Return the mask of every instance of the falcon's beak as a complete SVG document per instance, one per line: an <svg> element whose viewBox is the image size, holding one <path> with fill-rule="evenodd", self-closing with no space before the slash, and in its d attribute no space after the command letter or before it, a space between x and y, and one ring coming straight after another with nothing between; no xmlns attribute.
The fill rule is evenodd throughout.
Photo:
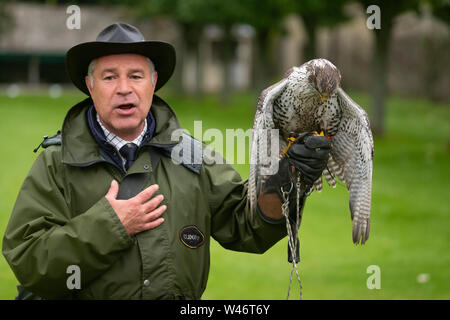
<svg viewBox="0 0 450 320"><path fill-rule="evenodd" d="M328 98L321 95L321 100L325 102L329 99Z"/></svg>

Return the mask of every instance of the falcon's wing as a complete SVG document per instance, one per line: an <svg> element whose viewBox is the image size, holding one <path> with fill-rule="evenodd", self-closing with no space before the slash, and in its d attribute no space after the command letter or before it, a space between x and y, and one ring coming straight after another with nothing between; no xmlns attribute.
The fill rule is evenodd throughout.
<svg viewBox="0 0 450 320"><path fill-rule="evenodd" d="M338 130L333 140L333 147L331 151L332 160L329 164L329 169L333 173L341 180L346 183L346 186L349 191L349 204L353 226L353 242L364 244L369 235L370 222L373 158L374 145L368 117L365 111L356 103L340 88L337 90L337 101L342 112L342 116Z"/></svg>
<svg viewBox="0 0 450 320"><path fill-rule="evenodd" d="M250 154L250 166L248 184L247 213L252 218L256 210L257 197L261 187L262 178L270 165L269 157L274 156L270 154L272 149L271 144L278 139L278 135L274 136L270 129L275 129L275 125L273 119L273 107L274 101L285 89L288 81L286 77L275 84L262 91L258 99L257 108L253 125L252 138ZM276 150L278 156L279 149Z"/></svg>

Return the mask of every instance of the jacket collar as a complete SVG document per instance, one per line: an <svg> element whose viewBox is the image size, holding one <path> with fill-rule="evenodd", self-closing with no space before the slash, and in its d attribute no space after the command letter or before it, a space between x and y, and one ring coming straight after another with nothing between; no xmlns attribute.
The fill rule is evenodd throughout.
<svg viewBox="0 0 450 320"><path fill-rule="evenodd" d="M62 162L68 164L75 166L86 166L97 162L104 161L99 147L99 143L103 143L101 137L96 136L90 129L88 121L88 110L94 104L90 97L72 107L68 112L64 120L61 133L62 137ZM180 128L179 122L172 108L162 99L155 95L153 98L153 102L150 110L154 118L155 125L153 135L143 143L143 146L150 145L160 148L166 151L170 150L179 142L170 140L173 131Z"/></svg>
<svg viewBox="0 0 450 320"><path fill-rule="evenodd" d="M95 109L94 105L91 105L86 112L86 116L89 128L94 138L98 144L102 147L108 145L108 149L112 149L110 147L111 145L107 143L108 139L106 138L104 128L101 128L101 126L97 120L97 113ZM138 146L145 144L149 142L153 136L155 129L155 119L151 110L147 116L146 123L147 123L146 127L146 131L141 133L143 136L141 142Z"/></svg>

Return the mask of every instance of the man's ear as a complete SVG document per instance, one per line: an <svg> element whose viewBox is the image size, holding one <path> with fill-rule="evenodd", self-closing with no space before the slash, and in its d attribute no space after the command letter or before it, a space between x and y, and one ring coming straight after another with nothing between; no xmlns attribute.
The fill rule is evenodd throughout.
<svg viewBox="0 0 450 320"><path fill-rule="evenodd" d="M155 70L152 74L152 83L154 89L156 86L158 75L156 71Z"/></svg>
<svg viewBox="0 0 450 320"><path fill-rule="evenodd" d="M92 90L90 78L89 76L85 76L85 82L86 86L88 89L91 96L92 96Z"/></svg>

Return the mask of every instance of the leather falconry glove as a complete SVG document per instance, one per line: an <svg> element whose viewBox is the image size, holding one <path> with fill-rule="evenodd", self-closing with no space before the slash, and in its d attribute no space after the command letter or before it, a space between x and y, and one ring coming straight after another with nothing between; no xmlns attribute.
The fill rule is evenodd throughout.
<svg viewBox="0 0 450 320"><path fill-rule="evenodd" d="M300 181L301 183L299 205L300 221L307 194L314 182L320 177L324 169L326 168L331 147L331 141L328 137L316 135L311 132L300 135L285 151L286 156L279 161L279 169L277 173L269 177L263 187L262 192L266 194L277 193L282 203L284 202L282 191L287 192L291 191L289 195L289 218L292 227L294 227L297 215L297 204L296 200L297 192L295 185L296 183L293 172L297 169L300 173ZM297 230L292 230L296 240L297 262L299 262L299 248L297 234ZM292 263L292 254L288 249L288 260ZM265 218L258 205L258 211L261 217ZM280 224L284 219L279 220Z"/></svg>
<svg viewBox="0 0 450 320"><path fill-rule="evenodd" d="M313 184L321 175L327 165L329 153L331 148L331 142L329 138L325 136L320 136L313 133L304 133L298 137L286 151L286 156L279 161L279 169L277 173L269 177L263 188L263 192L267 194L272 193L276 193L280 196L280 200L283 200L281 192L281 187L285 191L290 190L291 182L295 184L293 171L298 170L301 175L301 183L305 191L308 191Z"/></svg>

